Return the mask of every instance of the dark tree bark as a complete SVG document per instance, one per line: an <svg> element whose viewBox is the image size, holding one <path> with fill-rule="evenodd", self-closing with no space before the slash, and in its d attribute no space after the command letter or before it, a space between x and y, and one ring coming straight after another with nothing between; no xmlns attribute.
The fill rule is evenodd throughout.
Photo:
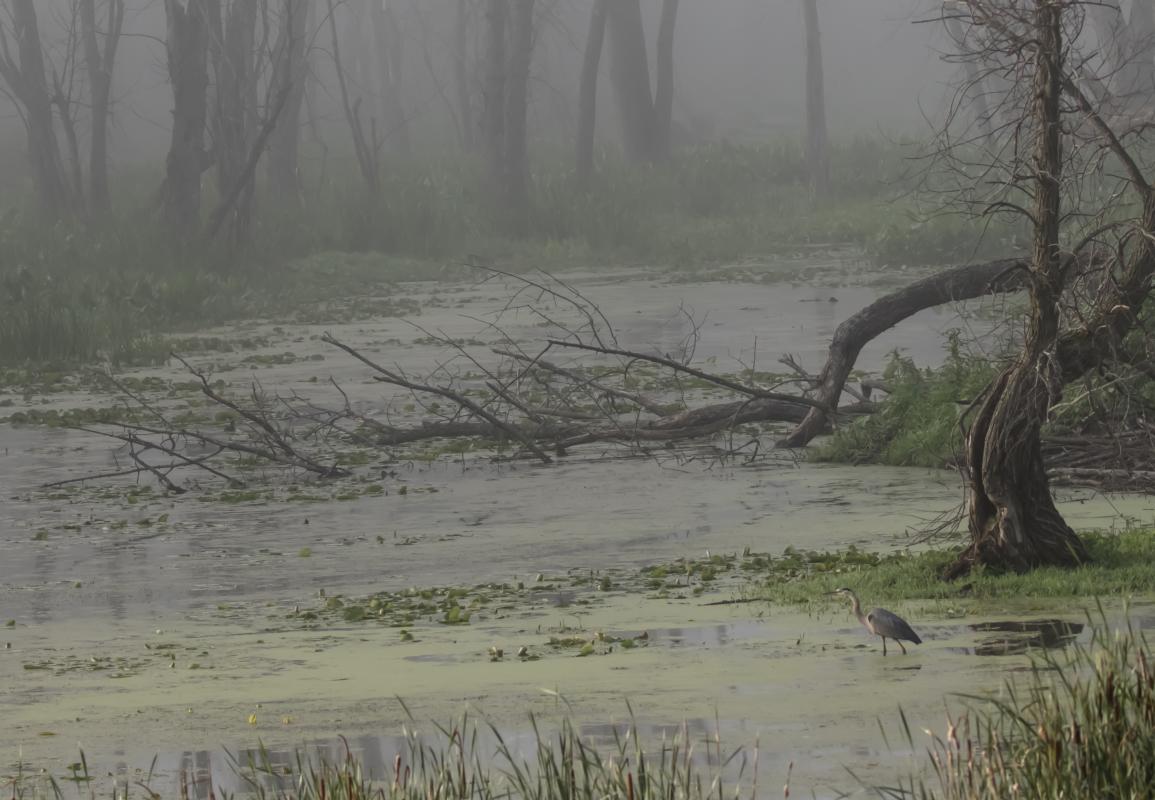
<svg viewBox="0 0 1155 800"><path fill-rule="evenodd" d="M42 210L50 218L60 217L69 210L69 194L53 120L53 93L48 83L34 0L11 0L11 19L17 51L13 56L6 31L0 24L0 74L23 109L23 116L27 134L28 150L33 180Z"/></svg>
<svg viewBox="0 0 1155 800"><path fill-rule="evenodd" d="M925 309L986 295L1020 290L1024 285L1023 279L1026 261L1009 259L953 268L924 278L878 299L841 323L834 333L826 363L818 376L815 398L823 406L833 408L837 406L847 380L863 347L872 340L900 322ZM819 408L811 408L802 422L784 439L777 444L781 447L803 447L827 428L828 416Z"/></svg>
<svg viewBox="0 0 1155 800"><path fill-rule="evenodd" d="M507 12L507 0L486 0L485 23L486 40L484 95L484 146L492 182L497 186L501 185L504 171L507 63L506 46Z"/></svg>
<svg viewBox="0 0 1155 800"><path fill-rule="evenodd" d="M593 160L596 123L596 107L597 85L605 32L609 0L594 0L584 54L580 82L578 128L576 146L576 176L579 186L587 187L593 172Z"/></svg>
<svg viewBox="0 0 1155 800"><path fill-rule="evenodd" d="M384 119L384 138L399 156L407 157L411 150L410 134L401 94L401 72L403 61L402 36L392 7L376 0L370 3L370 18L380 80L381 101Z"/></svg>
<svg viewBox="0 0 1155 800"><path fill-rule="evenodd" d="M271 93L274 97L287 90L285 105L279 123L270 136L267 170L270 188L277 201L288 206L300 208L302 201L302 188L299 175L299 154L301 123L301 114L308 71L307 52L308 33L307 28L310 15L310 0L288 0L288 6L280 27L274 50L274 69Z"/></svg>
<svg viewBox="0 0 1155 800"><path fill-rule="evenodd" d="M476 146L476 136L471 87L468 75L468 35L470 15L470 0L457 0L454 23L454 81L456 90L462 149L466 152L473 152Z"/></svg>
<svg viewBox="0 0 1155 800"><path fill-rule="evenodd" d="M644 30L639 0L613 0L609 3L608 32L610 52L610 75L623 131L623 141L626 157L632 161L645 161L654 158L655 114L651 91Z"/></svg>
<svg viewBox="0 0 1155 800"><path fill-rule="evenodd" d="M676 22L679 0L663 0L656 50L656 81L654 97L654 156L659 159L665 159L670 155L672 113L674 90L673 52Z"/></svg>
<svg viewBox="0 0 1155 800"><path fill-rule="evenodd" d="M823 198L829 194L829 154L824 91L823 65L817 0L802 0L804 9L806 45L806 153L811 189L816 197Z"/></svg>
<svg viewBox="0 0 1155 800"><path fill-rule="evenodd" d="M968 517L972 542L946 574L953 578L979 564L1009 568L1021 571L1044 565L1074 566L1087 560L1088 552L1054 505L1042 457L1041 430L1054 399L1062 392L1062 370L1056 351L1060 322L1059 302L1064 283L1063 260L1060 248L1062 153L1062 6L1041 1L1036 7L1033 93L1036 103L1031 115L1036 139L1034 162L1034 238L1028 283L1032 306L1022 353L985 392L967 437L967 466L969 473Z"/></svg>
<svg viewBox="0 0 1155 800"><path fill-rule="evenodd" d="M162 214L168 224L187 235L200 227L201 191L201 175L210 160L204 148L207 113L208 55L210 6L215 0L165 0L167 19L167 33L168 69L174 97L173 121L170 147L166 160L166 173L162 189Z"/></svg>
<svg viewBox="0 0 1155 800"><path fill-rule="evenodd" d="M503 185L506 204L514 232L523 233L526 225L529 201L528 187L527 123L529 78L533 46L533 24L534 0L514 0L512 6L513 16L510 61L506 95L505 120L504 174Z"/></svg>
<svg viewBox="0 0 1155 800"><path fill-rule="evenodd" d="M89 198L90 210L97 215L108 213L111 203L108 174L108 132L112 78L116 55L123 26L124 12L124 0L108 0L103 31L98 32L96 6L96 0L81 0L80 14L91 105L91 132L89 162ZM101 33L104 41L103 50L100 43Z"/></svg>

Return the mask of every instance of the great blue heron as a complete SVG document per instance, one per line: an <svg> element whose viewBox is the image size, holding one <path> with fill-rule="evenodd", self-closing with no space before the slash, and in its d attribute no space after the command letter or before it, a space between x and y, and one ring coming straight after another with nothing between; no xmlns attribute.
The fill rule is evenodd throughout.
<svg viewBox="0 0 1155 800"><path fill-rule="evenodd" d="M844 587L833 591L831 595L840 595L851 599L853 612L862 625L871 633L882 637L883 655L886 656L886 639L891 637L900 647L905 656L906 650L901 641L906 640L921 645L922 640L906 621L890 611L880 608L876 608L864 615L858 596L850 589Z"/></svg>

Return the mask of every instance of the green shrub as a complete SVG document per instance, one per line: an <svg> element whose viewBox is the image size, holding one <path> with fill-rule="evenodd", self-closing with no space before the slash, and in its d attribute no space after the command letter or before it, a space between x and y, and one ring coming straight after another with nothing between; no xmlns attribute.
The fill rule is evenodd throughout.
<svg viewBox="0 0 1155 800"><path fill-rule="evenodd" d="M960 401L967 402L977 396L996 375L998 364L988 358L971 355L964 351L960 331L948 332L949 351L944 364L936 369L918 369L910 359L894 353L883 375L892 392L880 405L877 412L838 429L832 438L818 447L812 457L817 460L850 463L879 463L896 466L942 467L954 463L964 439L959 424Z"/></svg>

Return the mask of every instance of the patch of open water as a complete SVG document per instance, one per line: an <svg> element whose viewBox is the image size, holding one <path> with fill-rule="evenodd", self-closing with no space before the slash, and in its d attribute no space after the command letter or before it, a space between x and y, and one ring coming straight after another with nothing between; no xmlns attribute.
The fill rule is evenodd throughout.
<svg viewBox="0 0 1155 800"><path fill-rule="evenodd" d="M516 734L530 710L556 720L564 704L539 689L561 691L590 736L604 736L606 720L623 720L627 695L640 722L655 734L688 719L694 737L705 737L717 719L734 746L761 736L763 773L780 786L788 762L795 761L795 785L824 794L849 787L841 765L851 762L862 775L891 779L896 761L878 748L875 719L903 705L914 718L938 728L944 692L998 690L1008 658L970 656L1022 638L1015 631L973 630L956 622L922 617L927 644L905 659L880 657L841 611L832 617L630 599L574 618L565 608L546 615L545 626L653 632L652 646L602 657L489 662L484 653L494 643L539 645L545 634L534 620L423 631L420 642L399 646L395 629L284 630L258 612L327 591L353 594L406 587L525 580L539 572L629 567L706 553L902 545L905 532L957 504L962 496L957 475L925 470L810 465L785 459L758 466L577 456L551 466L444 461L388 464L385 495L314 504L279 501L205 503L193 493L179 497L143 496L126 506L122 495L87 492L58 496L34 489L41 483L115 467L105 442L82 432L0 426L0 621L15 621L0 636L12 649L0 650L0 763L64 764L75 760L77 745L114 772L146 766L156 753L170 780L184 764L228 782L219 748L316 746L346 732L374 765L391 765L405 699L422 720L448 721L470 703ZM876 295L868 288L710 283L691 286L597 276L581 286L616 323L623 347L674 351L695 328L681 308L691 294L700 337L696 353L720 368L770 364L784 352L817 370L835 326ZM270 337L265 353L295 352L293 363L218 371L237 390L252 380L330 403L340 396L324 382L330 375L355 391L361 408L383 410L397 399L315 338L322 330L418 373L444 354L403 321L388 319L282 329L266 324L209 332L224 337L241 328ZM859 366L877 370L895 348L926 366L942 359L944 330L974 324L971 317L949 310L921 313L865 348ZM1068 493L1060 507L1076 527L1109 527L1122 519L1155 520L1152 501ZM420 325L453 337L478 336L479 324L456 307L423 310ZM506 302L499 287L489 284L463 293L473 318L494 314ZM111 400L63 394L18 399L27 407L94 405ZM516 337L536 336L537 319L505 316L506 329ZM132 372L137 376L182 377L173 367ZM221 356L200 354L193 363L221 368ZM1059 644L1070 637L1051 626Z"/></svg>

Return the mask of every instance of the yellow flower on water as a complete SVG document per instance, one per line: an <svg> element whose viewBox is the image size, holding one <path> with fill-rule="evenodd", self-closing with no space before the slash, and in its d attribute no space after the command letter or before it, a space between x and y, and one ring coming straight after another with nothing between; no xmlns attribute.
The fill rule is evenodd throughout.
<svg viewBox="0 0 1155 800"><path fill-rule="evenodd" d="M257 724L257 714L253 713L249 715L247 720L249 725L254 726Z"/></svg>

